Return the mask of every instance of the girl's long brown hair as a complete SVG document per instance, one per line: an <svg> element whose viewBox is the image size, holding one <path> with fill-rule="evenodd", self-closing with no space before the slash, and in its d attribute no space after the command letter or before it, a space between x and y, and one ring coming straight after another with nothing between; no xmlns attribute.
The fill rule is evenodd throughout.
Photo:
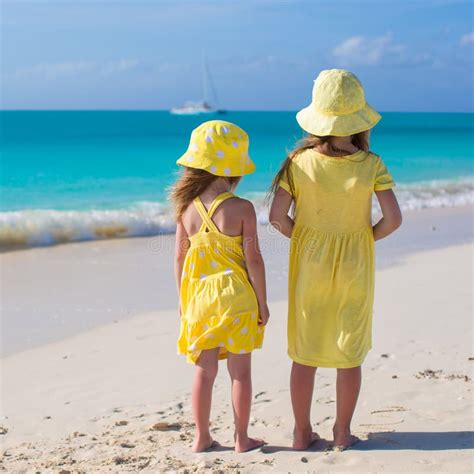
<svg viewBox="0 0 474 474"><path fill-rule="evenodd" d="M185 167L180 177L170 189L169 197L175 208L175 218L178 222L189 205L194 199L202 194L208 187L212 183L220 177L203 170L187 167ZM232 187L235 187L240 179L240 177L226 177Z"/></svg>
<svg viewBox="0 0 474 474"><path fill-rule="evenodd" d="M279 187L279 183L282 178L286 176L291 191L294 196L294 188L291 170L291 162L298 154L305 150L319 147L326 143L328 144L331 150L337 153L337 151L333 148L331 140L334 136L319 136L308 134L296 144L295 148L290 151L273 181L269 191L268 197L270 201L275 194ZM369 151L369 143L367 130L359 133L352 135L352 144L362 151Z"/></svg>

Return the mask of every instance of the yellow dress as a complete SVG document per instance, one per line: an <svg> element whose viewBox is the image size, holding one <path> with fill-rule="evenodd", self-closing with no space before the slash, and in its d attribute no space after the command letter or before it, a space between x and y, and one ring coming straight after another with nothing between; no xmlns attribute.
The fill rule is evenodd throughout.
<svg viewBox="0 0 474 474"><path fill-rule="evenodd" d="M263 327L258 325L258 302L254 291L248 278L242 246L242 236L229 236L221 233L212 220L213 213L224 200L235 197L231 192L218 195L207 212L199 197L192 201L202 219L201 229L190 238L190 246L184 262L180 291L181 315L181 325L178 343L178 353L186 355L188 363L196 363L201 351L219 347L219 359L226 359L228 352L237 354L246 353L262 346L264 332Z"/></svg>
<svg viewBox="0 0 474 474"><path fill-rule="evenodd" d="M291 162L288 173L292 179L295 208L295 218L290 247L288 331L288 353L291 359L300 364L319 367L349 368L361 365L371 347L372 312L374 293L374 242L371 217L372 192L392 188L395 184L382 160L375 154L362 151L343 157L329 157L310 149L300 152ZM291 194L287 174L278 184Z"/></svg>

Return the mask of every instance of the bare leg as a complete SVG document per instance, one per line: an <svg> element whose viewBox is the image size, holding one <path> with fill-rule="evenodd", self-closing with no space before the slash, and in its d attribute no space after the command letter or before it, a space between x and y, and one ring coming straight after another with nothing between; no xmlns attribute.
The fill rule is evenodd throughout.
<svg viewBox="0 0 474 474"><path fill-rule="evenodd" d="M307 366L293 362L290 380L290 387L292 404L295 421L293 445L293 449L302 450L306 449L312 444L319 439L318 435L312 431L312 427L310 419L311 409L311 405L313 393L316 368L311 366Z"/></svg>
<svg viewBox="0 0 474 474"><path fill-rule="evenodd" d="M229 353L228 358L228 370L231 378L232 388L232 401L234 414L235 432L235 452L243 452L263 446L265 444L263 440L248 437L248 427L250 415L252 391L251 372L251 354L235 354Z"/></svg>
<svg viewBox="0 0 474 474"><path fill-rule="evenodd" d="M333 428L334 438L334 446L344 449L356 443L359 439L351 434L350 426L353 414L356 406L361 384L361 366L353 368L337 370L337 381L336 385L337 399L337 412L336 421Z"/></svg>
<svg viewBox="0 0 474 474"><path fill-rule="evenodd" d="M202 351L199 358L196 363L196 367L192 389L192 409L196 427L196 434L192 449L193 452L201 452L213 447L213 441L209 431L209 424L211 407L213 383L217 374L218 366L218 356L219 348L214 349Z"/></svg>

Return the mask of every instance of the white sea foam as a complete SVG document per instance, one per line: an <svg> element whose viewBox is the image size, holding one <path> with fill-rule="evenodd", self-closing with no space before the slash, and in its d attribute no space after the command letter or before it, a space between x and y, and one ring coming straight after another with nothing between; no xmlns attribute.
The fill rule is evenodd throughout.
<svg viewBox="0 0 474 474"><path fill-rule="evenodd" d="M55 243L109 238L143 236L174 232L175 227L172 215L168 207L160 203L142 202L124 209L110 210L61 211L55 210L26 210L0 213L0 247L6 247L18 245L25 246L47 245Z"/></svg>
<svg viewBox="0 0 474 474"><path fill-rule="evenodd" d="M416 210L430 208L457 207L474 204L474 179L467 178L453 181L443 180L410 183L397 185L394 190L402 210ZM260 223L264 224L268 222L268 210L264 203L265 198L264 194L254 192L251 196L252 201L256 204L258 219ZM373 213L377 213L379 210L378 202L374 197L372 208Z"/></svg>
<svg viewBox="0 0 474 474"><path fill-rule="evenodd" d="M158 202L138 202L126 208L110 210L73 210L69 211L49 210L26 210L0 213L0 248L7 249L13 246L29 246L48 245L56 243L110 238L154 235L162 233L174 233L175 227L170 207ZM455 181L443 181L421 182L410 184L401 184L395 190L401 206L405 210L413 210L425 208L452 207L474 204L474 179L464 179ZM268 221L268 212L263 193L249 193L248 197L255 203L259 222L265 225ZM373 212L377 212L378 206L374 198Z"/></svg>
<svg viewBox="0 0 474 474"><path fill-rule="evenodd" d="M420 182L409 184L402 184L394 188L401 206L405 210L414 210L426 208L455 207L468 205L474 203L474 179L463 179L454 181L434 181Z"/></svg>

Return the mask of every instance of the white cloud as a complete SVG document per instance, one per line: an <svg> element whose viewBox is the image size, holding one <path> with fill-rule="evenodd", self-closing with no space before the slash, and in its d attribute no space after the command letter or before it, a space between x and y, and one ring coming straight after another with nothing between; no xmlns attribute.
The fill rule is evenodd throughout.
<svg viewBox="0 0 474 474"><path fill-rule="evenodd" d="M139 61L134 59L121 59L117 61L111 61L104 64L99 69L102 74L113 74L123 72L134 69L139 65Z"/></svg>
<svg viewBox="0 0 474 474"><path fill-rule="evenodd" d="M332 52L333 56L342 63L351 64L358 64L375 65L379 63L382 59L388 55L399 54L403 48L402 46L394 43L391 33L375 38L369 38L362 36L355 36L348 38L334 48Z"/></svg>
<svg viewBox="0 0 474 474"><path fill-rule="evenodd" d="M360 35L348 38L336 46L332 51L332 55L336 62L343 66L358 65L366 65L370 66L381 65L396 65L401 66L426 64L432 66L434 62L433 58L428 54L418 54L414 55L410 54L405 45L395 42L393 38L393 34L389 32L384 35L374 38L370 38Z"/></svg>
<svg viewBox="0 0 474 474"><path fill-rule="evenodd" d="M463 35L460 40L460 44L461 46L465 46L474 42L474 31Z"/></svg>
<svg viewBox="0 0 474 474"><path fill-rule="evenodd" d="M257 55L253 56L243 55L238 55L219 60L210 65L211 69L221 69L233 71L248 72L266 72L285 69L304 69L309 65L309 61L305 58L293 57L288 58L272 54L265 55Z"/></svg>
<svg viewBox="0 0 474 474"><path fill-rule="evenodd" d="M77 62L46 63L40 63L27 68L17 70L13 75L18 78L22 78L35 77L33 78L41 77L50 80L54 80L60 77L70 77L91 69L93 64L85 61L81 61Z"/></svg>
<svg viewBox="0 0 474 474"><path fill-rule="evenodd" d="M70 61L55 63L41 63L15 71L12 75L15 78L30 78L48 80L54 80L81 75L86 73L90 74L113 75L125 72L136 68L139 64L139 60L129 59L119 59L121 60L103 62L103 63L88 61Z"/></svg>

